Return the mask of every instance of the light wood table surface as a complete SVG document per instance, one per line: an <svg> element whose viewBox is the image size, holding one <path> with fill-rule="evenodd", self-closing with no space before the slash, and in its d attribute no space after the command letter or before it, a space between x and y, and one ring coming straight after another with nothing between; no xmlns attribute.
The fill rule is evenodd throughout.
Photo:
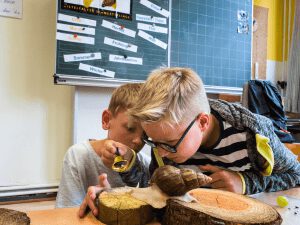
<svg viewBox="0 0 300 225"><path fill-rule="evenodd" d="M39 210L35 210L39 207L32 208L29 210L23 207L6 207L9 208L14 209L27 212L27 213L31 220L31 225L104 225L91 214L88 214L84 219L80 219L77 215L78 208L49 209ZM295 188L283 191L267 193L261 193L249 196L260 200L272 206L279 212L283 219L282 225L295 225L300 224L300 187ZM283 208L279 207L276 202L276 198L281 195L287 197L289 205ZM150 225L158 225L158 223L153 223ZM42 207L39 209L43 209ZM43 205L42 203L39 204Z"/></svg>
<svg viewBox="0 0 300 225"><path fill-rule="evenodd" d="M296 187L298 188L293 188L288 190L276 192L265 193L261 193L250 196L260 200L272 206L279 212L283 219L282 225L296 225L300 224L300 187ZM289 203L287 207L282 208L278 206L276 200L278 196L285 196L288 200Z"/></svg>

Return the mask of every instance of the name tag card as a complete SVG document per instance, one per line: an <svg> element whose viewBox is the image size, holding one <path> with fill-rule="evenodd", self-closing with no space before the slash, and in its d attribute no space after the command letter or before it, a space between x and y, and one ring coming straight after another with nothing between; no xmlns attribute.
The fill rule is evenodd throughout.
<svg viewBox="0 0 300 225"><path fill-rule="evenodd" d="M78 43L89 44L94 45L95 41L95 39L91 37L82 36L75 34L70 34L58 32L56 34L56 39L58 40L71 42Z"/></svg>
<svg viewBox="0 0 300 225"><path fill-rule="evenodd" d="M141 4L147 7L148 8L149 8L158 13L166 17L169 17L170 14L169 11L168 11L157 5L147 0L140 0L140 4Z"/></svg>
<svg viewBox="0 0 300 225"><path fill-rule="evenodd" d="M138 35L139 36L156 45L164 49L165 49L167 48L167 44L156 38L155 38L151 35L150 35L147 33L141 30L139 30Z"/></svg>
<svg viewBox="0 0 300 225"><path fill-rule="evenodd" d="M154 23L165 24L167 24L167 22L166 18L160 17L156 17L145 15L140 14L136 14L136 20L139 21Z"/></svg>
<svg viewBox="0 0 300 225"><path fill-rule="evenodd" d="M142 23L138 23L137 26L138 29L149 31L161 33L163 33L167 34L168 33L168 29L164 27L148 24Z"/></svg>
<svg viewBox="0 0 300 225"><path fill-rule="evenodd" d="M109 61L122 63L133 64L141 65L143 64L143 60L142 58L130 57L126 57L122 55L116 55L110 54L109 57Z"/></svg>
<svg viewBox="0 0 300 225"><path fill-rule="evenodd" d="M115 72L111 71L98 67L93 66L86 64L80 63L79 68L81 70L87 71L88 72L97 74L112 78L115 76Z"/></svg>
<svg viewBox="0 0 300 225"><path fill-rule="evenodd" d="M102 21L102 26L104 27L112 30L123 34L134 38L136 34L136 31L131 30L127 28L121 26L117 24L115 24L105 20Z"/></svg>
<svg viewBox="0 0 300 225"><path fill-rule="evenodd" d="M92 26L94 26L95 28L96 24L96 20L92 20L79 17L71 16L64 14L59 13L58 16L58 20L61 21L73 23L78 24Z"/></svg>
<svg viewBox="0 0 300 225"><path fill-rule="evenodd" d="M104 43L108 45L112 46L126 50L133 52L137 52L137 50L138 46L124 42L113 39L106 37L104 39Z"/></svg>
<svg viewBox="0 0 300 225"><path fill-rule="evenodd" d="M95 28L92 28L80 26L64 24L61 23L57 23L57 30L63 30L63 31L79 33L91 35L95 35Z"/></svg>
<svg viewBox="0 0 300 225"><path fill-rule="evenodd" d="M101 58L101 54L100 52L97 52L93 53L89 53L73 54L68 54L64 55L64 60L65 62L82 61L92 60L101 59L102 57Z"/></svg>

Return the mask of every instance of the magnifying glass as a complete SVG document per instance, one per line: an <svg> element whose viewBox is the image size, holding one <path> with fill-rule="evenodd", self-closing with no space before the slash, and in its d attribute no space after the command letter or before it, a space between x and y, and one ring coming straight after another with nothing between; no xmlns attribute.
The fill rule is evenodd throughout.
<svg viewBox="0 0 300 225"><path fill-rule="evenodd" d="M119 150L118 146L116 149L116 156L113 163L112 168L114 171L119 172L125 172L131 169L134 163L136 158L136 154L134 150L127 147L125 155L121 156Z"/></svg>

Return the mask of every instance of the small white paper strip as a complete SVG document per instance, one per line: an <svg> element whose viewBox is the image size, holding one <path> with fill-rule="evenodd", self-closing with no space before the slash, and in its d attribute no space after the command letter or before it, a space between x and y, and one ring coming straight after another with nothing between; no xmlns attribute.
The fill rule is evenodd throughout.
<svg viewBox="0 0 300 225"><path fill-rule="evenodd" d="M163 33L167 34L168 33L168 29L164 27L148 24L142 23L138 23L137 26L138 29L149 31L161 33Z"/></svg>
<svg viewBox="0 0 300 225"><path fill-rule="evenodd" d="M81 61L92 60L101 59L101 53L99 52L95 52L97 53L88 53L74 54L70 54L64 55L64 61L66 62Z"/></svg>
<svg viewBox="0 0 300 225"><path fill-rule="evenodd" d="M136 34L136 31L134 31L124 27L121 27L121 26L110 22L106 20L103 20L102 22L102 26L104 27L112 30L126 35L134 38Z"/></svg>
<svg viewBox="0 0 300 225"><path fill-rule="evenodd" d="M147 0L140 0L140 4L141 4L147 7L160 14L166 17L169 17L170 14L169 11L168 11L157 5Z"/></svg>
<svg viewBox="0 0 300 225"><path fill-rule="evenodd" d="M96 20L92 20L79 17L71 16L64 14L59 13L58 15L58 19L59 21L63 21L77 24L93 26L96 26Z"/></svg>
<svg viewBox="0 0 300 225"><path fill-rule="evenodd" d="M93 66L86 64L80 63L79 65L79 69L82 70L92 73L93 73L105 76L112 78L115 76L115 72L108 70L98 67Z"/></svg>
<svg viewBox="0 0 300 225"><path fill-rule="evenodd" d="M136 14L136 20L139 21L154 23L165 24L167 24L167 22L166 18L160 17L156 17L145 15L140 14Z"/></svg>
<svg viewBox="0 0 300 225"><path fill-rule="evenodd" d="M0 0L0 16L5 16L7 17L20 18L18 19L22 18L23 10L23 0Z"/></svg>
<svg viewBox="0 0 300 225"><path fill-rule="evenodd" d="M94 45L95 39L91 37L89 37L83 36L70 34L58 32L56 34L56 39L58 40L71 42L80 43L89 44Z"/></svg>
<svg viewBox="0 0 300 225"><path fill-rule="evenodd" d="M84 34L95 35L95 28L92 28L80 26L71 25L59 23L57 23L57 30L61 30L71 32L80 33Z"/></svg>
<svg viewBox="0 0 300 225"><path fill-rule="evenodd" d="M105 44L119 48L133 52L137 52L137 50L138 46L124 42L113 39L106 37L104 39L104 44Z"/></svg>
<svg viewBox="0 0 300 225"><path fill-rule="evenodd" d="M130 57L126 57L126 58L122 55L116 55L110 54L109 57L109 61L122 63L133 64L141 65L143 64L143 60L142 58Z"/></svg>
<svg viewBox="0 0 300 225"><path fill-rule="evenodd" d="M167 48L167 44L158 39L157 39L145 32L141 30L139 30L138 35L139 36L143 38L164 49L166 49Z"/></svg>

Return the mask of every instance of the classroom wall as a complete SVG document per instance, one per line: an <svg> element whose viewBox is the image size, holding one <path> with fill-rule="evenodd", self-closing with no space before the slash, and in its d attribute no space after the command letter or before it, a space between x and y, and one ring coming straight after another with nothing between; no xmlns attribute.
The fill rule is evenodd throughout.
<svg viewBox="0 0 300 225"><path fill-rule="evenodd" d="M0 159L0 190L27 185L38 186L58 183L60 176L63 156L68 147L72 144L73 116L73 97L74 87L66 86L54 86L53 81L55 50L55 35L56 1L50 0L37 1L33 0L23 0L23 19L0 17L0 109L0 137L1 142Z"/></svg>
<svg viewBox="0 0 300 225"><path fill-rule="evenodd" d="M264 7L269 9L268 16L268 23L267 56L267 69L266 76L268 80L275 82L282 79L284 64L287 60L288 54L288 34L291 35L292 33L293 23L295 4L295 0L286 0L286 8L290 3L291 7L290 13L289 15L287 10L285 21L291 20L291 28L288 33L287 24L284 29L284 1L280 0L254 0L253 3L254 5ZM284 34L286 38L284 44Z"/></svg>

